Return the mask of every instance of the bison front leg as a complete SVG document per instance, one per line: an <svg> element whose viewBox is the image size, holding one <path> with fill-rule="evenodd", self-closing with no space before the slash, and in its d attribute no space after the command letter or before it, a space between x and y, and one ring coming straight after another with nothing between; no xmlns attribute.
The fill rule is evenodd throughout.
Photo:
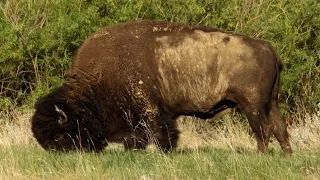
<svg viewBox="0 0 320 180"><path fill-rule="evenodd" d="M177 130L177 124L176 117L172 116L170 113L166 112L162 112L157 122L157 127L156 138L156 142L155 142L159 149L163 151L163 152L167 152L172 149L176 147L179 137L180 130Z"/></svg>

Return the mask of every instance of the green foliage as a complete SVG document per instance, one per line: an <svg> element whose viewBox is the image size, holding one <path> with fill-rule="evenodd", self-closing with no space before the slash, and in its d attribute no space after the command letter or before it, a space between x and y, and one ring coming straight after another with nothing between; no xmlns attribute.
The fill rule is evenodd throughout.
<svg viewBox="0 0 320 180"><path fill-rule="evenodd" d="M8 98L16 104L26 104L30 105L41 95L57 85L57 79L63 79L64 71L69 68L73 57L77 49L89 34L104 26L136 19L153 19L180 22L194 25L198 24L216 27L237 33L245 34L251 37L264 39L271 42L276 48L284 65L284 70L282 74L282 83L281 100L283 109L293 111L303 110L307 112L315 111L316 104L320 102L320 24L320 2L307 0L266 0L262 1L250 0L233 0L229 1L221 0L130 0L126 1L110 0L8 0L0 2L0 100L5 103Z"/></svg>

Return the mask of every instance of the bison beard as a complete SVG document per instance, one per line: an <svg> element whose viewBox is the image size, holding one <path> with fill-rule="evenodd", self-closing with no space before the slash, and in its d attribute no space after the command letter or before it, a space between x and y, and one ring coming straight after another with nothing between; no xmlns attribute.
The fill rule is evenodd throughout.
<svg viewBox="0 0 320 180"><path fill-rule="evenodd" d="M288 138L287 125L280 115L278 104L278 94L281 65L274 50L267 42L240 35L227 33L213 28L200 26L190 26L176 23L144 20L124 23L107 27L91 35L78 50L71 68L67 73L68 81L38 101L35 106L36 111L32 119L32 130L35 138L44 149L67 151L71 150L102 151L108 142L122 142L126 149L145 149L146 145L153 142L164 152L176 147L179 135L176 122L177 117L181 115L190 115L205 119L215 117L224 113L231 108L237 108L244 112L256 136L259 151L265 152L272 132L279 142L286 155L290 156L292 152Z"/></svg>

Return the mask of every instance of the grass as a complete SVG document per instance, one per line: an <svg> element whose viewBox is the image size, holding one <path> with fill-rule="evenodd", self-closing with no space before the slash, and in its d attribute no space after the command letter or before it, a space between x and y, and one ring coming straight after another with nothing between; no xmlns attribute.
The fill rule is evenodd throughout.
<svg viewBox="0 0 320 180"><path fill-rule="evenodd" d="M30 131L29 122L31 112L20 114L10 114L13 118L11 123L4 123L5 116L1 117L0 140L0 179L139 179L143 180L160 179L318 179L320 175L320 150L319 146L320 128L319 116L305 116L307 123L305 127L290 127L292 143L295 154L292 158L285 158L276 141L271 143L268 153L263 155L257 153L255 142L254 138L248 134L248 127L236 122L232 122L230 117L226 117L224 123L218 128L212 128L210 122L189 118L179 119L179 127L182 132L178 148L168 154L164 154L158 151L151 145L147 151L124 151L121 145L113 144L100 154L88 153L50 153L43 150L34 140Z"/></svg>
<svg viewBox="0 0 320 180"><path fill-rule="evenodd" d="M126 152L121 149L113 149L108 148L101 154L88 154L74 153L66 154L48 153L39 148L31 147L20 147L10 148L0 147L0 154L1 163L0 168L0 176L5 179L315 179L320 176L320 161L319 152L304 152L298 151L294 157L289 159L283 157L279 151L273 152L272 154L260 155L253 151L247 151L237 152L227 149L206 147L195 150L176 150L168 154L164 154L157 152L144 151L134 152Z"/></svg>

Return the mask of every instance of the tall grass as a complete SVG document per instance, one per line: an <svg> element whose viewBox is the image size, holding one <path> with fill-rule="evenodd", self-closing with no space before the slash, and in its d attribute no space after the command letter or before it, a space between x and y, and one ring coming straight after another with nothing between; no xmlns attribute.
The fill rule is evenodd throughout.
<svg viewBox="0 0 320 180"><path fill-rule="evenodd" d="M106 148L104 152L100 154L74 152L76 153L50 153L43 150L36 142L31 133L29 121L32 111L22 113L14 113L9 116L3 115L0 120L1 123L8 122L6 118L14 118L10 123L2 124L0 134L0 179L317 179L320 175L320 142L320 120L318 115L307 115L303 121L309 122L304 126L290 127L291 140L295 155L291 158L285 158L276 140L270 144L269 151L264 155L258 154L254 137L250 134L248 126L243 121L240 116L225 116L218 127L209 121L205 121L190 117L181 117L178 121L178 126L182 133L177 149L167 154L161 153L152 146L148 147L146 151L124 151L122 145L114 144Z"/></svg>

